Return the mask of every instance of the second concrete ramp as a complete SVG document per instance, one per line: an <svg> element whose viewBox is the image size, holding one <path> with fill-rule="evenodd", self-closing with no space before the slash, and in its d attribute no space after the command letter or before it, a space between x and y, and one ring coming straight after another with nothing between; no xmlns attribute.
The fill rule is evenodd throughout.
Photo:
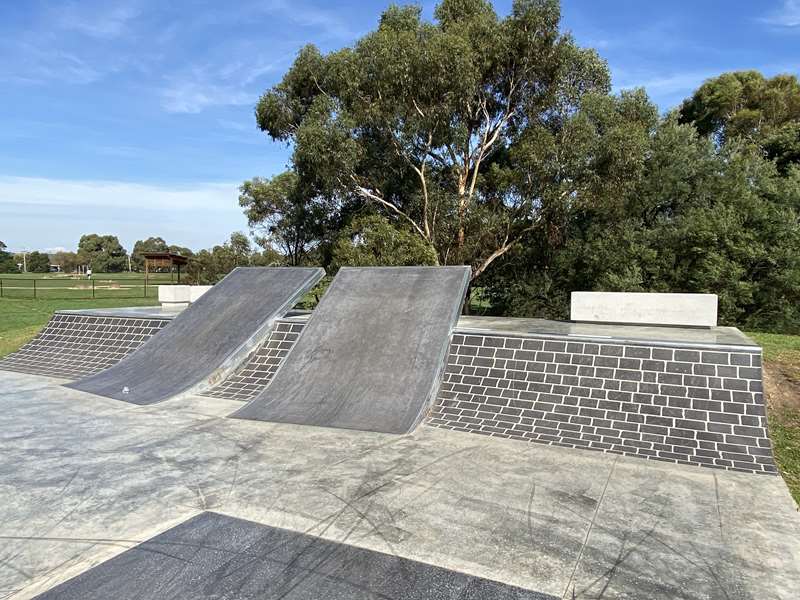
<svg viewBox="0 0 800 600"><path fill-rule="evenodd" d="M173 320L171 325L158 333L136 351L113 367L89 377L67 385L72 388L136 404L152 404L189 391L198 393L215 384L234 369L268 334L275 319L286 313L325 274L321 268L237 268Z"/></svg>
<svg viewBox="0 0 800 600"><path fill-rule="evenodd" d="M301 336L270 384L262 393L232 416L249 419L402 434L414 430L435 395L445 360L451 332L457 321L466 292L470 273L470 267L388 267L384 268L342 268L311 317Z"/></svg>

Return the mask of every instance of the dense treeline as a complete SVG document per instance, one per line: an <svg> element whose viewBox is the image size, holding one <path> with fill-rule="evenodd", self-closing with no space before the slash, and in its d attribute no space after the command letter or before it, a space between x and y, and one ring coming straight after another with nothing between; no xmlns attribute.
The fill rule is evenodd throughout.
<svg viewBox="0 0 800 600"><path fill-rule="evenodd" d="M607 65L593 50L581 48L560 30L557 0L516 0L509 16L500 19L486 0L442 0L432 24L423 20L417 7L391 7L382 16L378 28L347 48L323 56L313 45L303 49L281 82L263 95L256 108L257 125L275 140L292 144L291 170L270 179L254 179L242 185L240 201L261 243L283 254L289 264L316 263L333 269L342 264L471 264L474 288L488 297L492 311L521 316L566 317L572 290L678 291L718 293L721 323L785 331L800 331L800 84L795 76L784 75L768 79L756 72L728 73L707 82L679 108L662 116L641 88L612 96Z"/></svg>
<svg viewBox="0 0 800 600"><path fill-rule="evenodd" d="M85 273L88 268L94 273L144 272L144 252L170 252L187 257L186 279L187 283L214 284L237 266L261 266L286 264L286 258L275 251L255 248L245 233L235 232L222 244L195 253L189 248L167 243L162 237L151 237L136 241L130 256L115 235L88 234L81 236L77 251L60 251L49 254L37 251L27 252L24 258L20 252L16 255L6 251L6 245L0 241L0 273L20 273L22 265L28 273L48 273L52 266L58 266L64 274ZM153 272L167 269L154 267Z"/></svg>

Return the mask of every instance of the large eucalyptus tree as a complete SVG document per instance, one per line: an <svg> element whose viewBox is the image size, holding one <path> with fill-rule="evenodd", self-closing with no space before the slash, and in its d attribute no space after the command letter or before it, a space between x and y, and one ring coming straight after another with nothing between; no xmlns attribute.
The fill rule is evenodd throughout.
<svg viewBox="0 0 800 600"><path fill-rule="evenodd" d="M598 124L583 110L586 99L606 97L610 87L607 67L593 50L581 49L559 29L560 12L558 0L516 0L509 15L500 19L486 0L445 0L435 10L435 22L422 20L419 7L391 7L383 13L378 28L347 48L324 55L312 45L303 48L281 82L262 96L256 108L258 126L274 140L292 144L292 176L245 182L240 201L253 225L264 224L266 232L319 231L321 220L342 224L342 216L370 205L432 247L440 264L471 264L475 278L512 248L558 221L553 215L587 199L600 184L597 170L608 164L608 154L599 143Z"/></svg>

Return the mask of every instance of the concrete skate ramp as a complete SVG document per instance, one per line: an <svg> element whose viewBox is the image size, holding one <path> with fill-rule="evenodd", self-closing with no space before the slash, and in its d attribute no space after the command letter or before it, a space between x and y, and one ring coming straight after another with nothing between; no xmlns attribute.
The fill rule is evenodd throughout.
<svg viewBox="0 0 800 600"><path fill-rule="evenodd" d="M392 268L342 268L311 317L299 339L266 389L248 404L232 415L238 418L403 434L413 430L434 398L445 360L451 332L457 320L465 295L469 277L469 267L396 267Z"/></svg>
<svg viewBox="0 0 800 600"><path fill-rule="evenodd" d="M92 376L67 385L71 388L137 404L152 404L188 391L198 393L215 384L232 371L268 334L274 320L288 311L325 273L321 268L237 268L173 320L171 325L158 333L136 351L113 367Z"/></svg>

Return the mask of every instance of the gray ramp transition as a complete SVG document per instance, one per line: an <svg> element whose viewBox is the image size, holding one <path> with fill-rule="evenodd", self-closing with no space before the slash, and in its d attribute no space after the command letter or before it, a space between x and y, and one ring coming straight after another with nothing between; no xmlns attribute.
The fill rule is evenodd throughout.
<svg viewBox="0 0 800 600"><path fill-rule="evenodd" d="M274 320L289 310L325 273L321 268L237 268L173 320L171 325L158 333L139 349L116 365L97 374L67 385L71 388L137 404L150 404L165 400L183 392L198 393L217 383L234 369L268 334Z"/></svg>
<svg viewBox="0 0 800 600"><path fill-rule="evenodd" d="M469 267L396 267L392 268L342 268L311 317L299 339L266 389L232 416L238 418L403 434L413 430L434 398L445 360L451 332L455 325L466 293L470 272Z"/></svg>

